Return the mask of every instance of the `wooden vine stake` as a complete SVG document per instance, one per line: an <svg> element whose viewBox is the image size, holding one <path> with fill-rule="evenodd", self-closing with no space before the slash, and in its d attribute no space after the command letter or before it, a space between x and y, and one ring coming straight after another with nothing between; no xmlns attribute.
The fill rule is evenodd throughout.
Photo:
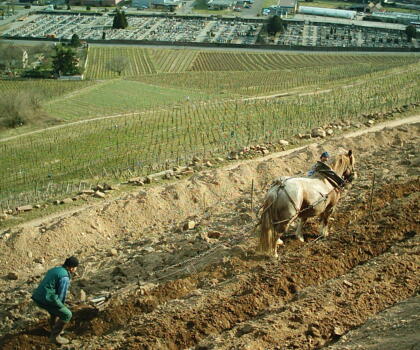
<svg viewBox="0 0 420 350"><path fill-rule="evenodd" d="M374 190L376 175L377 174L373 173L371 189L370 197L369 212L369 216L372 216L373 202L373 198Z"/></svg>
<svg viewBox="0 0 420 350"><path fill-rule="evenodd" d="M251 211L253 214L253 202L254 186L254 179L252 179L251 186Z"/></svg>

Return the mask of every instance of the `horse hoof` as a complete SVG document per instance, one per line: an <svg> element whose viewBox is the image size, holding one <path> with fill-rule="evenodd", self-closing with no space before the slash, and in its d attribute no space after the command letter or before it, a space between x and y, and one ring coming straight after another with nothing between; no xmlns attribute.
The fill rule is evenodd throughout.
<svg viewBox="0 0 420 350"><path fill-rule="evenodd" d="M282 245L285 243L279 238L276 242L277 245Z"/></svg>

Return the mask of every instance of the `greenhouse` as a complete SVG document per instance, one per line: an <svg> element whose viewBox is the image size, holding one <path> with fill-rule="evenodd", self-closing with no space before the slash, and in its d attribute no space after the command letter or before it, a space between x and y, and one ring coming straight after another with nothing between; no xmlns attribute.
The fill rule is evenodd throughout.
<svg viewBox="0 0 420 350"><path fill-rule="evenodd" d="M304 6L300 6L298 12L302 14L314 15L321 16L325 16L342 18L353 19L355 18L357 12L355 11L344 10L325 8L312 7Z"/></svg>

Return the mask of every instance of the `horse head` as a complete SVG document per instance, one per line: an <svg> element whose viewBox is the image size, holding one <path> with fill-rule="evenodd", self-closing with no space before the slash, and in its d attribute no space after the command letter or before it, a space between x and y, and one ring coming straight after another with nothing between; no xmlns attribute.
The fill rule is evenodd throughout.
<svg viewBox="0 0 420 350"><path fill-rule="evenodd" d="M331 168L335 170L338 175L342 176L346 182L350 182L357 177L355 170L355 159L352 150L348 150L347 154L339 155L336 159Z"/></svg>
<svg viewBox="0 0 420 350"><path fill-rule="evenodd" d="M342 174L343 177L345 181L350 182L352 182L354 178L358 177L357 176L355 170L355 161L354 156L352 150L349 150L347 154L343 157L345 157L347 161L345 163L347 164Z"/></svg>

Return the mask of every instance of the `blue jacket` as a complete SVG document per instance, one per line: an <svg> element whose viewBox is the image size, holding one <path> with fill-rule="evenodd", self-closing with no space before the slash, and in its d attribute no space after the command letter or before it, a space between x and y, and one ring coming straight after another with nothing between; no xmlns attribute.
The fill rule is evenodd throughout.
<svg viewBox="0 0 420 350"><path fill-rule="evenodd" d="M70 283L71 276L67 269L61 266L60 267L56 267L49 270L37 288L32 295L32 299L41 304L51 306L55 306L59 308L64 307L65 300Z"/></svg>

